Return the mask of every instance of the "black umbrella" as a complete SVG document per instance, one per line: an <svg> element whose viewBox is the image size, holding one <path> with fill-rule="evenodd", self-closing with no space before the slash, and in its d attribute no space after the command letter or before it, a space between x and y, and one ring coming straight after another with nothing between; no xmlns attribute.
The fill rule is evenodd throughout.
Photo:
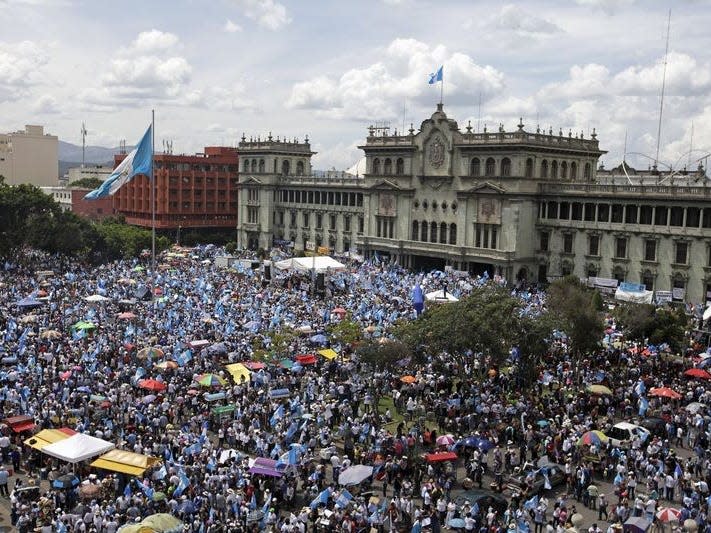
<svg viewBox="0 0 711 533"><path fill-rule="evenodd" d="M72 474L66 474L59 477L52 482L52 487L58 489L70 489L74 488L78 486L80 482L79 478Z"/></svg>

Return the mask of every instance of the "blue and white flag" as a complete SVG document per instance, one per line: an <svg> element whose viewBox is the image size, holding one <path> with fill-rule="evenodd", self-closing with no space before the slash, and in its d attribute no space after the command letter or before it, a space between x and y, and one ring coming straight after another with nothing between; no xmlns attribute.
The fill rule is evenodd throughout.
<svg viewBox="0 0 711 533"><path fill-rule="evenodd" d="M274 412L271 418L270 417L270 422L271 426L275 426L280 419L283 418L284 414L284 408L282 404L280 404Z"/></svg>
<svg viewBox="0 0 711 533"><path fill-rule="evenodd" d="M345 489L343 489L340 494L336 500L335 505L340 508L343 509L347 507L353 498L352 494Z"/></svg>
<svg viewBox="0 0 711 533"><path fill-rule="evenodd" d="M430 76L429 80L429 84L434 84L437 82L442 82L443 80L443 66L440 66L436 73L431 73Z"/></svg>
<svg viewBox="0 0 711 533"><path fill-rule="evenodd" d="M183 470L180 470L178 475L180 480L178 485L173 493L175 497L181 496L184 491L190 484L190 479L188 478Z"/></svg>
<svg viewBox="0 0 711 533"><path fill-rule="evenodd" d="M153 153L152 144L152 126L149 126L137 147L129 153L121 163L117 166L109 177L96 189L88 193L83 199L93 200L112 195L122 186L132 180L135 175L142 174L151 178Z"/></svg>
<svg viewBox="0 0 711 533"><path fill-rule="evenodd" d="M310 504L310 507L312 510L317 508L321 504L327 505L330 496L330 492L328 488L315 497Z"/></svg>

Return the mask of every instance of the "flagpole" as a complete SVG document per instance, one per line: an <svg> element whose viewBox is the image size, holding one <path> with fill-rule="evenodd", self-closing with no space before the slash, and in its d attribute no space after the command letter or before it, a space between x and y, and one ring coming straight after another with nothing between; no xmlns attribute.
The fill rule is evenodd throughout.
<svg viewBox="0 0 711 533"><path fill-rule="evenodd" d="M151 266L153 283L152 298L155 294L155 260L156 238L155 218L156 214L156 210L155 206L156 200L156 186L154 157L155 153L155 111L152 109L151 138L152 142L151 163L151 196L152 218L152 259Z"/></svg>
<svg viewBox="0 0 711 533"><path fill-rule="evenodd" d="M443 105L443 75L442 73L442 78L440 81L440 105Z"/></svg>

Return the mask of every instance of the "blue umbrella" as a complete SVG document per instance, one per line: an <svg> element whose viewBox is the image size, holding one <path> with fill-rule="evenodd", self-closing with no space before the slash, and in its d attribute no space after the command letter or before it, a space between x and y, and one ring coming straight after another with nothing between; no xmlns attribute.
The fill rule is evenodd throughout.
<svg viewBox="0 0 711 533"><path fill-rule="evenodd" d="M193 501L188 499L181 504L179 508L179 511L184 513L187 514L194 514L196 511L195 505L194 505Z"/></svg>
<svg viewBox="0 0 711 533"><path fill-rule="evenodd" d="M90 387L86 386L81 386L76 389L77 391L85 393L90 393L91 391Z"/></svg>
<svg viewBox="0 0 711 533"><path fill-rule="evenodd" d="M465 527L465 523L464 519L458 518L453 518L448 522L447 526L452 529L463 528Z"/></svg>
<svg viewBox="0 0 711 533"><path fill-rule="evenodd" d="M328 343L328 339L325 335L321 334L318 334L311 337L310 336L310 341L315 344L326 344Z"/></svg>

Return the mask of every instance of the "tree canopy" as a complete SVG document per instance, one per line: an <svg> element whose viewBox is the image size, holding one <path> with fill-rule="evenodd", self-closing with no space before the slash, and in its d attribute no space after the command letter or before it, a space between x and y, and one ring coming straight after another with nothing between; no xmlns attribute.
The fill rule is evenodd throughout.
<svg viewBox="0 0 711 533"><path fill-rule="evenodd" d="M642 341L647 341L652 344L657 345L664 343L668 343L671 349L676 352L682 349L685 337L685 332L688 325L688 318L682 308L656 308L652 305L646 304L625 303L616 306L613 315L627 338L631 340Z"/></svg>
<svg viewBox="0 0 711 533"><path fill-rule="evenodd" d="M68 184L70 188L80 188L95 189L99 187L103 184L103 180L96 177L86 177L74 181Z"/></svg>

